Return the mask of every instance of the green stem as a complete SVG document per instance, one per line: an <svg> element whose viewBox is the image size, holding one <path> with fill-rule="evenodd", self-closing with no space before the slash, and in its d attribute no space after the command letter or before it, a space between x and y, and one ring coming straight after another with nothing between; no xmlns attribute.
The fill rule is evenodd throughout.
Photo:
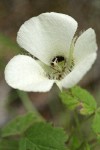
<svg viewBox="0 0 100 150"><path fill-rule="evenodd" d="M30 112L34 112L34 114L43 120L44 120L40 114L34 106L32 102L30 100L27 93L19 90L17 90L17 93L21 100L26 110L26 111Z"/></svg>
<svg viewBox="0 0 100 150"><path fill-rule="evenodd" d="M22 91L17 90L17 93L21 100L25 108L28 112L33 111L35 111L32 109L34 109L33 105L28 96L27 93L26 93Z"/></svg>
<svg viewBox="0 0 100 150"><path fill-rule="evenodd" d="M80 126L81 126L85 125L83 124L89 121L91 119L92 119L95 114L96 113L94 113L90 115L84 119L80 122Z"/></svg>
<svg viewBox="0 0 100 150"><path fill-rule="evenodd" d="M76 124L76 128L78 131L81 136L80 124L79 120L77 115L78 115L76 111L74 111L74 119Z"/></svg>

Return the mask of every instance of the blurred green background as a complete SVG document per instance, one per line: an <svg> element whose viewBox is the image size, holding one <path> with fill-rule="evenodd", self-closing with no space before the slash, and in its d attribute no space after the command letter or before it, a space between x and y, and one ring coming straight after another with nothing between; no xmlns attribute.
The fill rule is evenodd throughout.
<svg viewBox="0 0 100 150"><path fill-rule="evenodd" d="M34 105L41 113L47 120L51 120L58 124L63 124L63 117L64 117L63 113L60 113L63 108L63 107L58 99L58 93L59 91L55 85L50 92L44 93L28 93L26 96L26 93L20 92L9 87L6 83L4 79L4 70L5 66L10 59L15 55L22 52L21 48L20 48L16 42L16 38L17 32L19 28L24 22L25 21L34 16L36 16L44 12L52 12L50 11L62 13L70 15L78 21L79 25L78 31L83 31L90 27L94 28L95 32L96 32L97 38L98 47L99 47L100 39L100 0L0 0L0 126L4 125L8 120L16 116L16 115L25 113L25 108L22 103L24 98L25 99L29 98ZM98 106L100 103L100 69L100 52L98 49L98 57L92 69L88 73L82 80L80 83L80 85L86 88L94 95L98 102Z"/></svg>

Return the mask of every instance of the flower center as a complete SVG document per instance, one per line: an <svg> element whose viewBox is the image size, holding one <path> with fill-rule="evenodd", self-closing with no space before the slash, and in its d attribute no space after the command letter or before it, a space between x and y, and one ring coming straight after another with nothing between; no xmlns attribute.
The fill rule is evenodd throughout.
<svg viewBox="0 0 100 150"><path fill-rule="evenodd" d="M64 61L65 60L63 56L58 56L54 57L51 63L51 67L52 65L53 67L59 63Z"/></svg>
<svg viewBox="0 0 100 150"><path fill-rule="evenodd" d="M74 48L75 42L77 37L74 37L70 46L69 53L68 52L68 57L66 58L63 56L57 56L53 58L50 64L50 66L51 64L50 69L51 67L50 72L48 72L48 77L51 79L60 80L62 79L73 70L73 68L75 65L74 52Z"/></svg>
<svg viewBox="0 0 100 150"><path fill-rule="evenodd" d="M52 71L51 69L52 72L49 73L49 78L51 79L60 80L64 78L64 76L72 71L74 65L74 61L72 58L70 61L66 58L65 58L62 56L57 56L53 58L51 62L51 67Z"/></svg>

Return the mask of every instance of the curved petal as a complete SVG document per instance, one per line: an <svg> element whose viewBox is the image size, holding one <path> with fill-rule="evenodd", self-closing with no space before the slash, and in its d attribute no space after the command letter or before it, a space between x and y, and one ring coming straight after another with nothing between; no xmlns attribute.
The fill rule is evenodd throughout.
<svg viewBox="0 0 100 150"><path fill-rule="evenodd" d="M50 90L54 82L53 80L50 80L45 77L45 73L44 71L34 59L28 56L20 55L18 55L11 59L11 60L7 65L5 69L5 79L10 86L16 89L18 89L26 91L43 92L48 91Z"/></svg>
<svg viewBox="0 0 100 150"><path fill-rule="evenodd" d="M67 53L67 51L69 48L73 37L77 28L77 22L71 17L67 15L58 13L50 12L52 13L44 13L36 17L34 17L30 19L23 24L19 30L17 38L17 41L21 47L25 49L33 55L45 63L49 65L52 60L55 56L61 55L66 57Z"/></svg>
<svg viewBox="0 0 100 150"><path fill-rule="evenodd" d="M80 36L79 37L76 42L74 52L75 57L76 61L78 61L82 59L88 55L92 53L96 52L97 48L96 40L96 36L94 30L91 28L90 28L87 30Z"/></svg>
<svg viewBox="0 0 100 150"><path fill-rule="evenodd" d="M91 54L84 59L83 61L78 64L77 65L70 74L67 75L61 82L62 86L65 88L70 88L79 82L82 78L92 66L92 65L94 62L96 58L97 54L96 53L92 53L94 54Z"/></svg>

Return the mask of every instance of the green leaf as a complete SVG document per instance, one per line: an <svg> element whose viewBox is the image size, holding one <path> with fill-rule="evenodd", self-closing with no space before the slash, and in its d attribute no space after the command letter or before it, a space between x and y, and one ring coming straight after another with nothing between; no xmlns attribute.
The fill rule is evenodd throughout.
<svg viewBox="0 0 100 150"><path fill-rule="evenodd" d="M18 146L19 146L17 139L16 141L11 139L12 140L8 140L2 139L4 140L0 140L0 150L18 150Z"/></svg>
<svg viewBox="0 0 100 150"><path fill-rule="evenodd" d="M4 127L1 129L1 133L2 137L5 137L13 135L21 135L25 130L26 132L26 129L30 127L34 122L39 121L41 121L33 114L35 113L32 112L28 113L24 115L16 117L15 119L10 122Z"/></svg>
<svg viewBox="0 0 100 150"><path fill-rule="evenodd" d="M20 144L21 149L19 150L28 150L26 149L31 150L66 150L65 143L67 140L67 136L64 132L63 129L59 128L52 127L51 125L47 123L42 123L43 122L39 123L36 123L30 128L25 132L25 137Z"/></svg>
<svg viewBox="0 0 100 150"><path fill-rule="evenodd" d="M98 139L100 140L100 108L96 111L93 121L92 128L93 130L96 134Z"/></svg>
<svg viewBox="0 0 100 150"><path fill-rule="evenodd" d="M68 90L67 92L63 91L60 95L62 102L71 110L75 109L78 105L79 103L77 99L73 96L72 96L70 92Z"/></svg>
<svg viewBox="0 0 100 150"><path fill-rule="evenodd" d="M72 89L72 93L79 101L79 103L80 101L79 106L83 107L80 109L80 113L86 115L84 114L89 114L89 115L95 112L97 106L96 102L94 98L89 92L84 89L81 88L77 86L73 88Z"/></svg>
<svg viewBox="0 0 100 150"><path fill-rule="evenodd" d="M61 93L60 98L61 96L62 101L68 108L73 110L73 109L77 108L79 110L80 114L85 115L89 115L94 113L96 109L97 105L96 106L96 102L92 95L87 91L86 90L79 87L80 86L76 86L66 92L65 91Z"/></svg>

